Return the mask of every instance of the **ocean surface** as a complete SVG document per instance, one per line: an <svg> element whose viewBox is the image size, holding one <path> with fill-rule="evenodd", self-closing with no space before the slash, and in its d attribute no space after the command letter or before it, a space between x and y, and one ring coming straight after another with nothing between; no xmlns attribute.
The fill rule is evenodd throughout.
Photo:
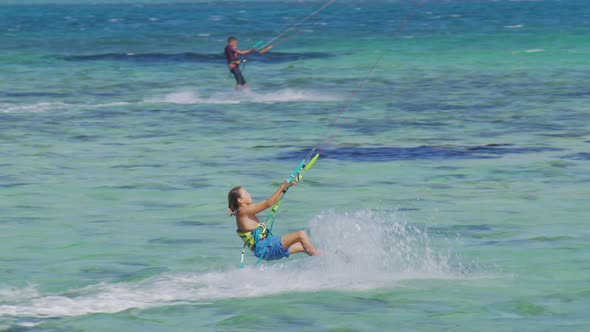
<svg viewBox="0 0 590 332"><path fill-rule="evenodd" d="M162 1L0 1L0 331L557 331L590 331L590 48L590 6L587 0L491 1L477 0L371 1L337 1L299 24L327 1L166 2ZM315 258L299 254L283 260L255 265L256 258L247 254L245 268L239 269L241 246L233 218L226 215L228 190L237 185L245 186L257 201L270 195L314 145L321 147L321 156L297 186L290 190L276 216L275 235L305 228L324 255ZM285 32L269 53L249 56L242 70L251 90L236 92L222 54L228 35L237 36L241 50Z"/></svg>

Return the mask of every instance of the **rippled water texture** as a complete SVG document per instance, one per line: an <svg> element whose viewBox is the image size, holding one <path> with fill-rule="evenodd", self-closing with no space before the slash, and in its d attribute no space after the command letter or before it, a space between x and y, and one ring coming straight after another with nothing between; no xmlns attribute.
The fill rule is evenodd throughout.
<svg viewBox="0 0 590 332"><path fill-rule="evenodd" d="M327 2L272 1L202 2L127 1L116 3L70 1L57 3L41 1L0 3L0 293L0 331L487 331L590 331L588 278L590 247L588 200L590 196L589 36L590 8L584 0L552 1L337 1L287 33L281 43L265 54L249 56L242 68L251 90L237 92L222 55L228 35L238 36L240 49L274 37ZM228 190L237 185L245 186L257 201L268 197L314 145L320 147L321 157L283 201L273 232L278 235L305 228L323 255L309 258L303 255L255 266L256 258L246 255L246 268L239 269L241 243L233 219L226 215Z"/></svg>

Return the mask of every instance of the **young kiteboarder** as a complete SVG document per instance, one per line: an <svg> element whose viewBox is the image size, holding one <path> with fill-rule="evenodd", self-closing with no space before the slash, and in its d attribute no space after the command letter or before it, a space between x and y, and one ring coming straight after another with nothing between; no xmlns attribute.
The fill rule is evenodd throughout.
<svg viewBox="0 0 590 332"><path fill-rule="evenodd" d="M265 225L258 220L256 214L261 212L273 206L280 199L282 194L290 187L296 183L285 181L274 193L265 200L261 202L253 203L251 196L243 187L234 187L228 194L228 210L230 214L236 218L237 232L244 242L253 252L256 257L266 260L275 260L287 257L291 254L295 253L304 252L311 256L317 255L318 252L311 242L306 232L302 230L286 234L280 237L270 234Z"/></svg>
<svg viewBox="0 0 590 332"><path fill-rule="evenodd" d="M237 38L232 36L228 38L227 44L224 50L225 56L227 60L230 72L233 74L236 80L236 90L243 88L241 87L247 88L246 82L241 72L239 67L240 61L238 55L244 55L249 53L256 50L255 49L245 50L239 50L237 44Z"/></svg>

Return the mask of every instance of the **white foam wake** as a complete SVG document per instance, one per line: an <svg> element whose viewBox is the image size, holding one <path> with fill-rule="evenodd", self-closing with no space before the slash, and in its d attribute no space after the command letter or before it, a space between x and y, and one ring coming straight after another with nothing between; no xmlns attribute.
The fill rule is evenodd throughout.
<svg viewBox="0 0 590 332"><path fill-rule="evenodd" d="M245 90L226 93L217 93L207 97L202 97L198 92L186 90L171 93L158 97L150 98L137 102L115 102L96 104L68 103L53 101L49 102L45 101L29 104L22 104L0 103L0 113L33 113L73 109L85 109L114 107L159 103L186 104L228 104L251 103L277 103L300 102L325 102L340 101L339 97L333 95L323 94L315 92L289 89L283 89L272 92L255 92L251 90Z"/></svg>
<svg viewBox="0 0 590 332"><path fill-rule="evenodd" d="M286 259L277 262L247 267L243 269L233 268L226 271L215 271L203 273L165 273L139 281L114 283L102 283L68 291L62 294L40 294L30 286L22 290L0 290L0 295L9 294L7 298L0 302L0 316L41 318L50 317L78 316L95 313L114 313L133 308L141 309L182 304L193 304L238 297L256 297L291 292L307 292L329 290L341 290L345 291L395 287L400 281L407 280L427 279L462 280L482 277L465 270L457 259L447 252L441 253L434 249L427 233L419 228L396 220L395 214L381 214L370 211L360 211L348 214L327 212L316 217L310 224L310 231L317 246L324 254L320 256L301 259ZM253 264L256 258L248 258L248 263Z"/></svg>
<svg viewBox="0 0 590 332"><path fill-rule="evenodd" d="M99 108L112 107L125 106L131 104L127 102L117 102L97 104L74 104L59 102L39 102L32 104L7 104L9 103L0 104L0 113L34 113L51 111L55 110L76 109L82 109Z"/></svg>
<svg viewBox="0 0 590 332"><path fill-rule="evenodd" d="M0 286L0 303L7 302L16 301L25 299L29 299L39 297L40 295L37 290L33 285L29 285L23 288L6 287Z"/></svg>
<svg viewBox="0 0 590 332"><path fill-rule="evenodd" d="M536 53L545 52L545 49L537 48L539 49L529 49L525 50L513 51L512 54L529 53Z"/></svg>
<svg viewBox="0 0 590 332"><path fill-rule="evenodd" d="M68 104L63 103L59 102L41 102L33 104L0 104L0 113L30 113L43 112L58 109L64 109L68 107Z"/></svg>
<svg viewBox="0 0 590 332"><path fill-rule="evenodd" d="M337 96L308 91L289 89L284 89L276 91L264 92L257 92L248 89L227 93L217 93L207 97L201 96L198 92L189 90L170 93L161 97L149 98L144 102L157 103L192 104L226 104L251 103L276 103L299 102L328 102L341 100Z"/></svg>

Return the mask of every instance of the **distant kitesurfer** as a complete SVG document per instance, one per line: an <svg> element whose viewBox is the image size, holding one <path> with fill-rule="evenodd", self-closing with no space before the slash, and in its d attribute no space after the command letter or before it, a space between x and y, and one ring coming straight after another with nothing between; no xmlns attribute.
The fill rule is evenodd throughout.
<svg viewBox="0 0 590 332"><path fill-rule="evenodd" d="M246 82L240 70L239 65L241 60L239 59L238 55L243 55L248 54L256 49L244 50L239 50L237 46L237 38L232 36L228 38L227 44L224 51L228 64L230 72L233 74L236 80L236 90L243 88L241 87L247 88Z"/></svg>
<svg viewBox="0 0 590 332"><path fill-rule="evenodd" d="M235 187L228 192L229 213L236 218L237 232L244 242L253 252L255 256L267 260L275 260L287 257L291 254L295 253L304 252L311 256L317 255L318 251L311 242L306 232L302 230L286 234L280 237L270 234L265 225L258 220L256 214L274 206L284 192L296 183L285 181L274 193L265 200L257 203L253 203L251 196L243 187Z"/></svg>

